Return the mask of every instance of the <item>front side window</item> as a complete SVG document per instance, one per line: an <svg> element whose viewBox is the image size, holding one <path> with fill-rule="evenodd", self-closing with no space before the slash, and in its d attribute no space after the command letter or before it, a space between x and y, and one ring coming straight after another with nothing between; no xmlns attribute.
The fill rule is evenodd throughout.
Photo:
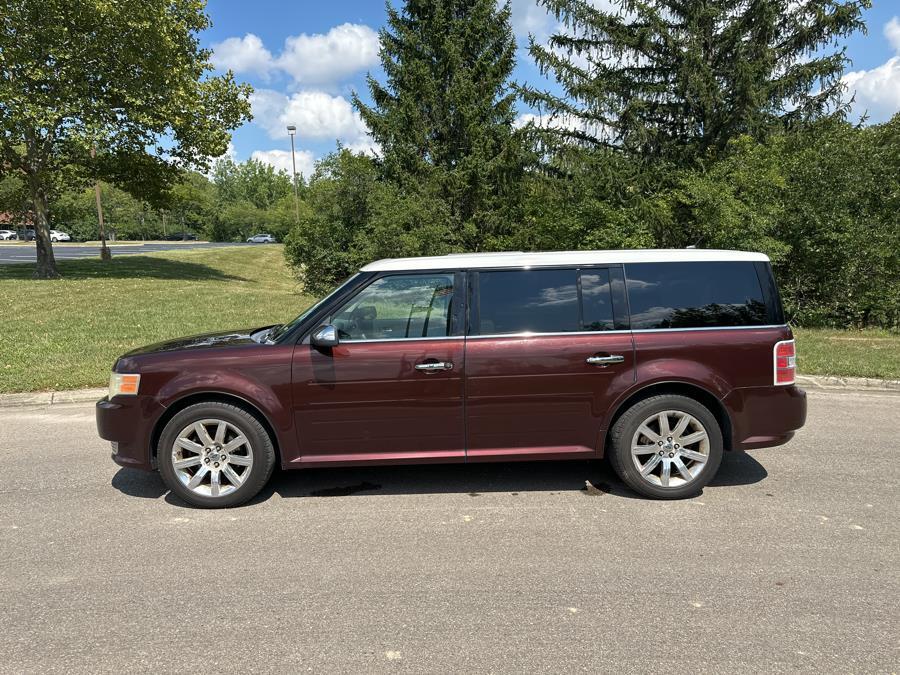
<svg viewBox="0 0 900 675"><path fill-rule="evenodd" d="M642 263L625 265L632 329L724 327L764 325L769 323L768 312L755 266L750 262L677 262L673 263Z"/></svg>
<svg viewBox="0 0 900 675"><path fill-rule="evenodd" d="M483 335L495 335L521 333L547 333L609 330L613 329L613 314L608 269L574 269L518 270L488 271L479 273L479 304L477 333Z"/></svg>
<svg viewBox="0 0 900 675"><path fill-rule="evenodd" d="M383 277L373 282L333 314L328 322L336 326L341 341L397 339L410 339L428 337L441 337L450 335L450 322L453 294L453 274L413 274Z"/></svg>

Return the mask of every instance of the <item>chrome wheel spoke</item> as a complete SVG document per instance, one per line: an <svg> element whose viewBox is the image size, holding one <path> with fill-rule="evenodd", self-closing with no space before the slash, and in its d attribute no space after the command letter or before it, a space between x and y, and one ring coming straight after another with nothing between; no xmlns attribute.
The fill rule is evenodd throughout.
<svg viewBox="0 0 900 675"><path fill-rule="evenodd" d="M638 434L642 435L655 443L662 439L661 438L660 435L650 429L645 423L640 426L638 430Z"/></svg>
<svg viewBox="0 0 900 675"><path fill-rule="evenodd" d="M663 487L669 487L670 476L671 470L671 460L664 460L662 464L662 468L660 476L660 482Z"/></svg>
<svg viewBox="0 0 900 675"><path fill-rule="evenodd" d="M237 474L230 466L226 465L222 471L232 486L237 487L242 484L242 477Z"/></svg>
<svg viewBox="0 0 900 675"><path fill-rule="evenodd" d="M632 448L632 455L640 455L653 454L657 453L659 449L657 445L637 445Z"/></svg>
<svg viewBox="0 0 900 675"><path fill-rule="evenodd" d="M243 435L239 435L232 440L223 447L224 451L229 453L247 443L247 439Z"/></svg>
<svg viewBox="0 0 900 675"><path fill-rule="evenodd" d="M707 456L701 453L695 451L683 449L680 452L682 457L699 462L706 462Z"/></svg>
<svg viewBox="0 0 900 675"><path fill-rule="evenodd" d="M212 444L213 440L210 436L203 423L198 421L194 425L194 429L200 442L205 446L208 446Z"/></svg>
<svg viewBox="0 0 900 675"><path fill-rule="evenodd" d="M686 446L695 444L701 442L705 441L709 438L704 430L700 430L695 432L681 438L680 440L682 446Z"/></svg>
<svg viewBox="0 0 900 675"><path fill-rule="evenodd" d="M199 456L195 456L181 460L173 461L173 465L175 469L183 469L191 467L201 465L201 459Z"/></svg>
<svg viewBox="0 0 900 675"><path fill-rule="evenodd" d="M179 437L175 442L176 446L184 450L195 453L199 455L203 450L203 446L198 444L183 437Z"/></svg>
<svg viewBox="0 0 900 675"><path fill-rule="evenodd" d="M218 497L220 492L220 487L221 485L220 480L221 472L218 470L213 470L211 473L210 488L210 492L212 497Z"/></svg>
<svg viewBox="0 0 900 675"><path fill-rule="evenodd" d="M683 414L673 430L672 434L676 439L680 438L687 428L693 419L690 415Z"/></svg>
<svg viewBox="0 0 900 675"><path fill-rule="evenodd" d="M679 457L673 459L674 465L685 481L689 481L693 479L692 475L687 467Z"/></svg>
<svg viewBox="0 0 900 675"><path fill-rule="evenodd" d="M661 461L661 457L657 454L650 458L644 465L640 470L641 474L647 477L653 470Z"/></svg>
<svg viewBox="0 0 900 675"><path fill-rule="evenodd" d="M663 412L658 415L659 430L660 429L659 433L661 437L667 437L671 435L668 418L668 412Z"/></svg>
<svg viewBox="0 0 900 675"><path fill-rule="evenodd" d="M227 429L227 425L224 421L220 421L217 427L216 433L214 438L214 442L220 445L224 443L226 433Z"/></svg>
<svg viewBox="0 0 900 675"><path fill-rule="evenodd" d="M196 489L200 485L207 473L209 473L209 468L202 466L194 475L187 484L187 487L191 489Z"/></svg>
<svg viewBox="0 0 900 675"><path fill-rule="evenodd" d="M229 464L233 465L244 466L250 466L252 463L252 458L248 456L236 455L231 455L228 459Z"/></svg>

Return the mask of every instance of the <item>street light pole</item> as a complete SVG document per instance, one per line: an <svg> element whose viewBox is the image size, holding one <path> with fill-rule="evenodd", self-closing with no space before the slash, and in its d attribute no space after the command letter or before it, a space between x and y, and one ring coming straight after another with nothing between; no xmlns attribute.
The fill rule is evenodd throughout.
<svg viewBox="0 0 900 675"><path fill-rule="evenodd" d="M294 192L295 220L296 224L299 224L299 203L297 179L294 138L296 131L296 125L288 125L287 128L291 141L291 148L292 166L293 170L292 175L292 179Z"/></svg>

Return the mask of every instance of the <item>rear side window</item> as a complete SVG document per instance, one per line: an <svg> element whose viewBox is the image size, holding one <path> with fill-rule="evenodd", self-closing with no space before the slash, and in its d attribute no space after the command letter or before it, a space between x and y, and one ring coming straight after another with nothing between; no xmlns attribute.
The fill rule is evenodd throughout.
<svg viewBox="0 0 900 675"><path fill-rule="evenodd" d="M678 262L674 263L642 263L625 265L631 316L632 329L723 327L763 325L772 323L755 266L752 262Z"/></svg>
<svg viewBox="0 0 900 675"><path fill-rule="evenodd" d="M604 269L579 270L575 269L546 269L542 270L520 270L486 271L478 273L479 294L477 334L488 335L528 332L545 333L609 330L613 328L613 314L608 270Z"/></svg>

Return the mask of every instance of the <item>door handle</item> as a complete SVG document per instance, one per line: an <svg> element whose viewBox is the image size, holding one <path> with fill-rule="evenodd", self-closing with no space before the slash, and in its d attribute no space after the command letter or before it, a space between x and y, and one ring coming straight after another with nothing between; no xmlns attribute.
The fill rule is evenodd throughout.
<svg viewBox="0 0 900 675"><path fill-rule="evenodd" d="M427 362L414 365L416 370L428 372L434 372L442 370L453 370L453 363L448 361L449 362Z"/></svg>
<svg viewBox="0 0 900 675"><path fill-rule="evenodd" d="M606 356L591 356L586 359L586 363L593 365L598 365L605 368L608 364L620 363L624 362L625 358L623 355L608 355Z"/></svg>

